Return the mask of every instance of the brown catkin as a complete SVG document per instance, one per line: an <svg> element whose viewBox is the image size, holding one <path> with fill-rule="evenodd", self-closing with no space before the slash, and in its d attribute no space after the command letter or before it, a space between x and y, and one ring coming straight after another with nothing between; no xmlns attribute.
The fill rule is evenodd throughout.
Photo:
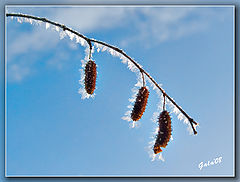
<svg viewBox="0 0 240 182"><path fill-rule="evenodd" d="M146 107L149 94L149 92L147 88L145 87L141 87L139 90L138 94L137 95L136 99L131 115L132 120L134 121L138 121L142 116L144 112Z"/></svg>
<svg viewBox="0 0 240 182"><path fill-rule="evenodd" d="M168 112L169 111L162 111L160 115L158 121L159 126L159 130L157 135L154 147L154 153L156 154L162 151L160 147L166 147L170 139L172 130L171 125L171 118Z"/></svg>
<svg viewBox="0 0 240 182"><path fill-rule="evenodd" d="M94 61L90 60L89 60L86 65L85 68L85 89L88 94L93 94L94 90L95 90L96 80L97 73L96 69L96 65Z"/></svg>

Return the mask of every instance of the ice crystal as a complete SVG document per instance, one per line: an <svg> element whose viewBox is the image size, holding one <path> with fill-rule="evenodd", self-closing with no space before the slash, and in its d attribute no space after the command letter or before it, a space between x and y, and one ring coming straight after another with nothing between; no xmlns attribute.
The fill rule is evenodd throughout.
<svg viewBox="0 0 240 182"><path fill-rule="evenodd" d="M155 142L154 141L150 141L152 142L149 142L149 145L148 150L149 156L151 159L151 161L159 160L163 162L166 160L163 158L163 154L162 153L156 154L153 152L153 147Z"/></svg>
<svg viewBox="0 0 240 182"><path fill-rule="evenodd" d="M55 29L58 33L59 31L60 30L58 26L55 26Z"/></svg>
<svg viewBox="0 0 240 182"><path fill-rule="evenodd" d="M46 23L46 28L47 30L50 26L50 25L47 21Z"/></svg>
<svg viewBox="0 0 240 182"><path fill-rule="evenodd" d="M112 56L117 57L119 57L120 58L122 63L127 64L128 67L131 71L136 73L140 71L139 70L135 64L130 60L122 54L116 50L113 49L103 45L95 42L94 44L96 47L98 52L103 51L101 52L108 51ZM139 67L143 67L141 65L134 60L134 61Z"/></svg>
<svg viewBox="0 0 240 182"><path fill-rule="evenodd" d="M25 18L24 17L24 22L26 22L32 24L33 24L33 19Z"/></svg>
<svg viewBox="0 0 240 182"><path fill-rule="evenodd" d="M140 121L136 121L138 122L132 120L131 115L132 110L134 102L135 102L137 95L138 92L143 83L142 82L142 78L140 73L137 73L137 82L131 90L132 91L132 95L131 98L128 99L130 103L127 107L128 109L125 113L123 117L122 118L122 119L127 121L129 122L129 126L132 128L139 127L140 125Z"/></svg>
<svg viewBox="0 0 240 182"><path fill-rule="evenodd" d="M75 34L67 30L65 31L68 36L69 36L70 40L73 40L75 36Z"/></svg>
<svg viewBox="0 0 240 182"><path fill-rule="evenodd" d="M182 113L172 102L167 99L166 98L166 102L169 106L171 110L171 113L174 113L181 122L183 119L183 123L188 125L187 130L191 136L193 133L190 122L189 121L187 117L186 119L186 116L182 114ZM195 129L196 127L198 126L194 124L193 125Z"/></svg>
<svg viewBox="0 0 240 182"><path fill-rule="evenodd" d="M23 23L23 18L21 17L17 17L17 21L20 23Z"/></svg>
<svg viewBox="0 0 240 182"><path fill-rule="evenodd" d="M93 98L95 97L95 93L93 94L92 95L87 93L85 89L85 82L84 84L85 75L84 71L87 61L88 63L89 57L89 52L90 52L88 47L86 47L85 52L85 58L81 60L82 65L80 66L83 67L79 69L80 73L80 78L79 82L81 86L78 91L79 94L81 94L81 98L84 99ZM94 52L94 48L93 46L92 52Z"/></svg>
<svg viewBox="0 0 240 182"><path fill-rule="evenodd" d="M82 45L80 46L87 47L88 45L88 44L86 40L78 36L75 36L76 39L76 43L80 43Z"/></svg>

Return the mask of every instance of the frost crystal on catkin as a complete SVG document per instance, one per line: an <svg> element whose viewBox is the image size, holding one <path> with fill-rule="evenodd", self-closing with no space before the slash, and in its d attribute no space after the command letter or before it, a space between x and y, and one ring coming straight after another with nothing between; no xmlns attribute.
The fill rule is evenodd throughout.
<svg viewBox="0 0 240 182"><path fill-rule="evenodd" d="M127 106L127 107L129 110L125 112L124 117L123 115L122 119L127 121L130 122L130 127L133 128L137 126L135 121L132 120L131 115L131 111L133 107L132 103L133 104L138 92L138 90L135 86L132 90L132 96L133 97L129 98L130 105ZM135 85L136 86L138 83Z"/></svg>
<svg viewBox="0 0 240 182"><path fill-rule="evenodd" d="M87 93L89 94L93 94L94 90L95 90L96 80L97 75L96 66L95 62L91 60L89 60L86 65L85 68L85 88Z"/></svg>
<svg viewBox="0 0 240 182"><path fill-rule="evenodd" d="M142 116L144 112L146 107L149 94L149 92L147 88L145 87L141 87L139 90L138 94L137 95L136 99L131 115L132 120L134 121L138 121Z"/></svg>
<svg viewBox="0 0 240 182"><path fill-rule="evenodd" d="M92 94L88 94L86 91L85 86L85 68L89 60L89 54L90 52L88 47L86 47L85 52L85 58L81 60L82 66L82 67L83 68L79 69L81 77L79 81L79 82L81 86L78 91L79 94L81 94L81 98L84 99L89 98L91 98L89 97L94 98L95 94L96 93ZM94 46L92 49L92 53L94 50ZM97 75L97 72L96 73Z"/></svg>
<svg viewBox="0 0 240 182"><path fill-rule="evenodd" d="M150 85L155 92L156 92L158 100L159 100L157 104L157 109L153 114L152 118L151 119L153 123L153 132L151 132L151 136L150 137L151 141L149 142L148 151L149 155L153 162L154 161L157 159L160 160L164 162L164 157L163 159L162 153L158 154L158 158L157 156L154 152L153 150L155 142L156 136L158 134L159 128L158 121L160 114L163 110L163 106L164 98L162 93L152 81L147 77L146 80ZM162 87L162 84L160 84L158 85Z"/></svg>
<svg viewBox="0 0 240 182"><path fill-rule="evenodd" d="M158 120L159 128L158 132L154 146L154 153L157 154L161 152L162 151L160 147L166 147L171 137L172 128L171 127L171 119L169 113L167 111L163 111L160 115Z"/></svg>
<svg viewBox="0 0 240 182"><path fill-rule="evenodd" d="M133 105L136 99L137 95L139 91L139 90L143 84L143 82L141 81L143 81L140 73L136 73L137 78L137 82L131 90L132 91L132 95L131 98L128 99L130 103L127 107L128 109L128 110L124 115L122 118L124 120L128 121L130 125L131 128L134 128L140 125L140 124L139 120L138 122L132 120L131 116L132 110L134 106L135 105ZM146 87L147 89L149 88L147 87Z"/></svg>

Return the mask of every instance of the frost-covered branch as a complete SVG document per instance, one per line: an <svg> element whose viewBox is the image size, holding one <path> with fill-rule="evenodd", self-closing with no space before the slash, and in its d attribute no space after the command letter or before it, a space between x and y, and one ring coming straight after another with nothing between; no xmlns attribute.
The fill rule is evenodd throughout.
<svg viewBox="0 0 240 182"><path fill-rule="evenodd" d="M194 134L197 134L197 132L194 125L198 125L198 123L193 120L174 100L163 90L155 80L151 77L149 73L144 70L141 65L140 65L123 51L124 50L119 49L119 48L101 41L90 38L89 38L78 32L69 28L63 24L58 23L53 21L47 20L49 19L34 16L18 13L7 13L6 16L9 17L18 17L35 20L43 22L47 23L46 24L46 28L49 27L49 24L53 25L60 28L64 31L67 31L85 40L88 44L91 52L92 48L92 43L99 44L97 45L105 46L115 51L120 55L123 56L129 60L140 72L142 74L143 82L145 85L144 76L144 75L148 77L148 78L162 93L178 110L187 118L192 128ZM88 55L91 56L91 55L92 54Z"/></svg>

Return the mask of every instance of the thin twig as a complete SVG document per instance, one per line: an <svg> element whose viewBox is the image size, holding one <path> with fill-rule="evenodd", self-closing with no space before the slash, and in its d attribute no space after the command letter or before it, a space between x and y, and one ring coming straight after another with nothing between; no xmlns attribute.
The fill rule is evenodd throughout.
<svg viewBox="0 0 240 182"><path fill-rule="evenodd" d="M143 87L145 87L145 83L144 74L145 73L141 72L143 83Z"/></svg>
<svg viewBox="0 0 240 182"><path fill-rule="evenodd" d="M165 111L165 94L163 94L163 100L164 98L163 105L163 111Z"/></svg>
<svg viewBox="0 0 240 182"><path fill-rule="evenodd" d="M90 40L88 44L89 44L89 61L91 59L92 53L92 44Z"/></svg>
<svg viewBox="0 0 240 182"><path fill-rule="evenodd" d="M169 96L147 72L135 61L122 50L116 47L101 41L89 38L83 35L78 32L71 29L62 24L48 20L49 19L33 16L24 14L16 13L7 13L6 16L19 17L28 18L52 24L63 29L63 31L67 30L80 37L87 41L91 51L92 44L90 43L94 42L102 45L112 49L126 57L129 60L137 67L142 74L144 73L152 82L168 99L171 103L177 107L180 111L189 121L193 130L194 134L197 134L197 132L194 127L193 124L198 125L198 123L193 120L175 101Z"/></svg>

